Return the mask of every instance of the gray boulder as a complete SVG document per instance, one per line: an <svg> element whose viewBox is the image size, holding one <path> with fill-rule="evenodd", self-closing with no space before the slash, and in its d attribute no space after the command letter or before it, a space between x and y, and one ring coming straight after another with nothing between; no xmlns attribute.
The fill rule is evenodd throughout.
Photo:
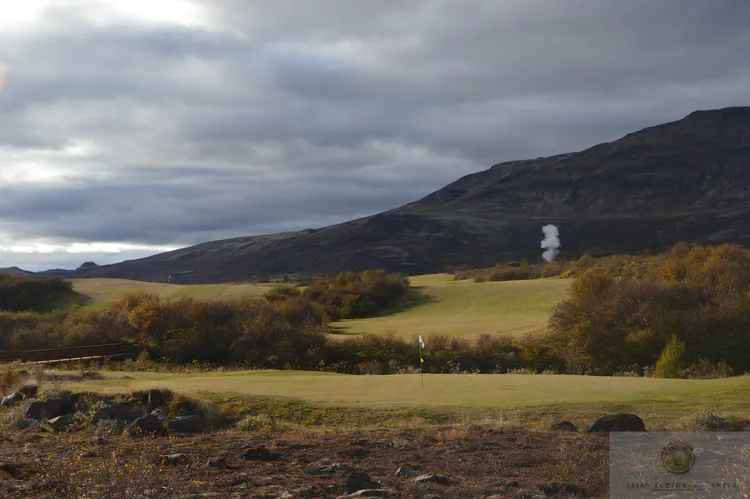
<svg viewBox="0 0 750 499"><path fill-rule="evenodd" d="M204 428L205 422L203 418L197 415L192 415L188 416L181 416L171 420L168 423L168 429L172 431L181 432L201 432Z"/></svg>
<svg viewBox="0 0 750 499"><path fill-rule="evenodd" d="M353 471L348 474L343 485L344 491L348 494L352 494L362 490L382 489L382 485L371 480L370 476L366 473L358 471Z"/></svg>
<svg viewBox="0 0 750 499"><path fill-rule="evenodd" d="M109 406L98 409L91 420L91 424L96 424L101 420L132 421L137 418L132 417L130 412L132 407L128 402L119 402Z"/></svg>
<svg viewBox="0 0 750 499"><path fill-rule="evenodd" d="M623 414L606 415L598 419L590 425L586 432L589 433L605 433L612 432L635 431L646 431L645 424L641 418L636 415L623 413Z"/></svg>
<svg viewBox="0 0 750 499"><path fill-rule="evenodd" d="M223 455L219 455L208 459L207 464L210 467L221 469L226 469L230 468L226 461L227 457Z"/></svg>
<svg viewBox="0 0 750 499"><path fill-rule="evenodd" d="M389 497L393 496L397 493L394 489L386 488L381 488L379 489L366 489L360 490L356 492L342 496L343 497Z"/></svg>
<svg viewBox="0 0 750 499"><path fill-rule="evenodd" d="M26 412L26 417L39 420L44 419L52 419L65 414L71 414L75 412L75 404L70 399L64 398L58 398L45 401L36 401L31 403Z"/></svg>
<svg viewBox="0 0 750 499"><path fill-rule="evenodd" d="M66 414L73 414L75 411L75 405L78 401L77 398L73 399L67 397L63 398L58 398L50 399L45 402L44 411L45 417L52 419Z"/></svg>
<svg viewBox="0 0 750 499"><path fill-rule="evenodd" d="M259 446L257 447L245 447L243 450L243 458L247 460L256 461L261 461L268 462L277 460L281 457L279 455L269 450L264 446Z"/></svg>
<svg viewBox="0 0 750 499"><path fill-rule="evenodd" d="M45 416L46 402L38 401L33 401L27 409L25 416L32 419L41 420Z"/></svg>
<svg viewBox="0 0 750 499"><path fill-rule="evenodd" d="M161 391L152 389L148 391L147 400L147 412L151 412L161 406L167 401L164 395Z"/></svg>
<svg viewBox="0 0 750 499"><path fill-rule="evenodd" d="M552 425L551 428L553 431L570 432L578 432L578 428L570 421L562 421Z"/></svg>
<svg viewBox="0 0 750 499"><path fill-rule="evenodd" d="M133 429L138 433L150 435L156 434L162 436L168 434L165 426L159 418L153 415L148 415L136 420L133 425Z"/></svg>
<svg viewBox="0 0 750 499"><path fill-rule="evenodd" d="M179 454L164 455L160 456L161 460L164 464L171 465L177 465L186 464L190 461L186 455L178 453Z"/></svg>
<svg viewBox="0 0 750 499"><path fill-rule="evenodd" d="M20 391L27 397L35 397L38 391L38 386L36 385L25 385L21 387Z"/></svg>
<svg viewBox="0 0 750 499"><path fill-rule="evenodd" d="M71 424L73 420L74 416L73 414L65 414L46 421L55 431L63 431L68 428Z"/></svg>
<svg viewBox="0 0 750 499"><path fill-rule="evenodd" d="M412 480L413 482L418 483L430 483L447 486L457 485L461 482L456 479L443 475L433 474L425 474L419 476Z"/></svg>
<svg viewBox="0 0 750 499"><path fill-rule="evenodd" d="M0 407L7 407L16 405L24 399L24 395L20 392L15 392L2 398L0 402Z"/></svg>

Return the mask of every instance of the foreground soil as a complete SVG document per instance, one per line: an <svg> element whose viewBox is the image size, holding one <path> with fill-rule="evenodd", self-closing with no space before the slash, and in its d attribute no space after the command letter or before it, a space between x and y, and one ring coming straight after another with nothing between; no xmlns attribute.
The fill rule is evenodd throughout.
<svg viewBox="0 0 750 499"><path fill-rule="evenodd" d="M40 431L8 433L0 436L0 497L71 497L121 498L201 497L254 498L331 498L346 495L345 485L361 477L356 471L367 473L371 480L390 490L386 497L406 498L567 497L606 497L607 436L569 433L548 433L484 426L453 426L359 430L320 430L296 429L277 434L225 431L195 435L171 435L167 437L137 437L125 435L97 435L87 430L57 434ZM445 476L420 481L425 474ZM165 461L165 455L183 454ZM262 446L270 452L257 451Z"/></svg>

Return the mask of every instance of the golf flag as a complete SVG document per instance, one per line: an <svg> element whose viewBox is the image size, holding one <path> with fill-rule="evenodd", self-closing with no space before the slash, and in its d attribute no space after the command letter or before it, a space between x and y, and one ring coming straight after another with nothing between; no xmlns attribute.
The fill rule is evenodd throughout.
<svg viewBox="0 0 750 499"><path fill-rule="evenodd" d="M424 341L421 335L419 335L420 353L420 362L421 364L424 363L424 359L422 357L421 352L423 348L424 350L425 345Z"/></svg>
<svg viewBox="0 0 750 499"><path fill-rule="evenodd" d="M419 342L421 346L421 348L425 348L425 344L423 339L421 335L419 335Z"/></svg>

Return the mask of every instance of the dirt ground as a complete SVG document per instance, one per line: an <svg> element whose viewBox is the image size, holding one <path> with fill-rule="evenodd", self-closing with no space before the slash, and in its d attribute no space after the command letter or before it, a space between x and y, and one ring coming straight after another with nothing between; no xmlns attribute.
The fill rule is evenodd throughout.
<svg viewBox="0 0 750 499"><path fill-rule="evenodd" d="M598 435L533 432L488 426L453 426L368 430L296 429L279 434L249 433L230 430L194 435L172 435L165 437L136 437L124 435L98 435L86 430L55 434L44 431L5 432L0 438L0 497L129 498L193 497L242 498L335 498L364 485L356 483L368 479L380 485L369 484L366 488L382 487L380 497L409 498L606 497L607 437ZM223 456L228 467L224 468L221 459L209 466L209 459ZM444 476L436 478L418 478L427 474ZM168 460L164 455L183 454Z"/></svg>

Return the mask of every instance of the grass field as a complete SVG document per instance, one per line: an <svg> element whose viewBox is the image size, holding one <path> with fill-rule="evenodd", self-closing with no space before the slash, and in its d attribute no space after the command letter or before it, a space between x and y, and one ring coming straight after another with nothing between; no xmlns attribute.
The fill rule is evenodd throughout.
<svg viewBox="0 0 750 499"><path fill-rule="evenodd" d="M127 373L128 379L113 379L75 383L74 389L113 393L162 387L185 392L291 399L313 404L376 408L423 407L451 411L462 410L478 412L489 410L500 410L523 415L525 419L574 418L590 418L603 412L626 411L648 416L654 421L679 419L687 414L703 410L714 410L717 414L750 416L750 376L713 380L700 380L552 375L424 375L424 388L418 375L360 376L298 371L254 371L242 372L191 374Z"/></svg>
<svg viewBox="0 0 750 499"><path fill-rule="evenodd" d="M381 316L373 318L341 321L332 325L332 330L340 334L381 333L389 330L401 335L410 337L419 334L426 336L438 333L452 336L475 337L483 333L503 333L511 335L522 335L543 330L546 326L550 309L565 297L570 284L569 280L555 278L518 281L476 283L472 281L455 281L447 274L411 277L413 289L390 309Z"/></svg>
<svg viewBox="0 0 750 499"><path fill-rule="evenodd" d="M151 293L166 298L192 297L202 299L230 299L260 295L266 292L272 285L232 284L185 285L145 282L122 279L88 278L71 280L75 291L87 297L91 300L85 307L93 309L105 307L127 295L139 292Z"/></svg>

